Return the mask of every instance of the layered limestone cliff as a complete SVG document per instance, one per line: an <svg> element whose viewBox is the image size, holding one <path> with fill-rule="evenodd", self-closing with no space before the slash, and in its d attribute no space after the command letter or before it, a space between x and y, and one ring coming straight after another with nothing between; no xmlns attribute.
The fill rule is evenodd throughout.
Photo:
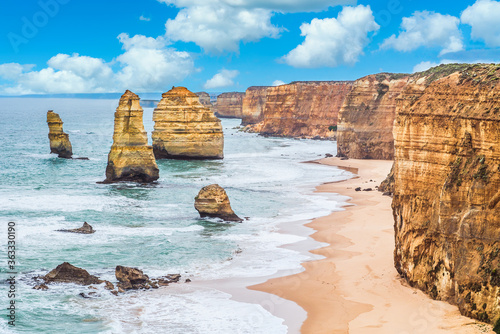
<svg viewBox="0 0 500 334"><path fill-rule="evenodd" d="M394 140L392 132L396 111L396 100L408 83L409 75L401 74L381 73L364 77L355 81L352 90L347 96L340 110L337 131L337 156L358 159L371 159L392 160L394 156Z"/></svg>
<svg viewBox="0 0 500 334"><path fill-rule="evenodd" d="M242 103L245 93L237 92L231 92L229 93L223 93L217 96L217 100L214 106L214 111L217 117L233 118L242 118Z"/></svg>
<svg viewBox="0 0 500 334"><path fill-rule="evenodd" d="M245 126L258 123L262 121L265 107L266 106L268 89L272 87L264 86L252 86L247 89L244 97L242 103L242 121L241 125Z"/></svg>
<svg viewBox="0 0 500 334"><path fill-rule="evenodd" d="M200 103L205 106L210 108L214 107L213 106L211 102L211 99L209 94L205 92L199 92L195 93L199 98Z"/></svg>
<svg viewBox="0 0 500 334"><path fill-rule="evenodd" d="M108 158L108 164L106 170L106 179L103 183L108 183L122 181L130 181L147 183L155 181L159 178L159 170L155 160L152 147L148 145L148 140L143 123L143 110L139 103L139 97L128 90L122 95L115 113L113 143Z"/></svg>
<svg viewBox="0 0 500 334"><path fill-rule="evenodd" d="M293 82L289 84L267 88L265 106L259 123L247 126L250 131L271 136L314 138L334 138L336 133L335 129L337 125L338 113L345 98L352 88L352 81L312 81L310 82Z"/></svg>
<svg viewBox="0 0 500 334"><path fill-rule="evenodd" d="M222 159L224 142L222 126L220 121L209 108L203 106L199 101L199 97L184 87L176 87L161 96L164 96L153 113L153 119L155 123L152 136L154 154L157 159Z"/></svg>
<svg viewBox="0 0 500 334"><path fill-rule="evenodd" d="M398 99L397 112L394 130L395 144L394 189L393 210L395 222L395 265L398 271L410 284L423 290L436 299L445 300L458 305L463 314L488 322L496 322L500 317L500 109L500 65L446 65L415 76ZM443 71L447 69L455 72L436 81L434 71Z"/></svg>
<svg viewBox="0 0 500 334"><path fill-rule="evenodd" d="M50 142L50 147L51 153L59 154L57 156L61 158L72 159L72 146L69 140L69 136L63 130L63 123L61 120L59 115L51 110L47 111L47 121L49 129L49 133L48 135Z"/></svg>

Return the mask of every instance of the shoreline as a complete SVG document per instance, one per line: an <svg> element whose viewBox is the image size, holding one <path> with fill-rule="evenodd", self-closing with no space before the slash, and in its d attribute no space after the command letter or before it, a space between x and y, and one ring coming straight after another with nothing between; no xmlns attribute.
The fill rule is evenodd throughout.
<svg viewBox="0 0 500 334"><path fill-rule="evenodd" d="M392 198L383 195L375 189L386 177L392 165L392 161L325 158L314 162L350 170L357 167L358 175L345 181L325 183L316 187L318 193L336 193L349 198L343 205L344 211L335 211L327 216L315 219L304 225L315 230L309 237L328 246L307 251L325 258L302 263L304 271L288 276L270 278L266 282L247 287L251 290L266 292L294 302L308 313L300 329L300 333L398 333L398 334L427 332L438 333L492 333L491 326L460 315L457 307L445 302L433 300L419 290L410 287L398 275L393 264L394 235L391 205ZM274 314L285 319L294 319L295 315L288 310L280 310L279 305L273 305L275 309L268 309ZM372 188L372 191L355 191L355 187ZM289 328L289 333L297 333L296 328Z"/></svg>

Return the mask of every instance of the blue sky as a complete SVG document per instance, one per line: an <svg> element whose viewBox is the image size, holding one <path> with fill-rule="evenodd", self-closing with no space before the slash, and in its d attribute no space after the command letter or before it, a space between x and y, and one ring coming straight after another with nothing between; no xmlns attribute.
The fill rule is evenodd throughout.
<svg viewBox="0 0 500 334"><path fill-rule="evenodd" d="M252 85L270 85L300 80L352 80L377 72L412 72L445 62L499 62L500 56L500 2L491 0L463 1L438 1L394 0L372 1L334 0L148 0L134 1L56 0L24 1L4 0L2 6L0 49L0 95L121 92L128 89L138 92L165 92L173 85L183 85L194 91L243 91Z"/></svg>

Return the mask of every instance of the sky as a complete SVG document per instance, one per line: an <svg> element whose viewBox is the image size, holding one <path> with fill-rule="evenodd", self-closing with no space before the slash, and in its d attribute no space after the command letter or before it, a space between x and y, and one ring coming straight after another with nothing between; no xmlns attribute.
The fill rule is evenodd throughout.
<svg viewBox="0 0 500 334"><path fill-rule="evenodd" d="M411 73L444 63L457 62L500 62L500 1L487 0L467 1L392 0L370 1L336 0L111 0L2 0L0 23L0 95L122 92L129 89L135 92L166 92L173 86L184 86L193 91L221 92L244 91L250 86L269 86L298 81L321 80L354 80L369 74L382 72Z"/></svg>

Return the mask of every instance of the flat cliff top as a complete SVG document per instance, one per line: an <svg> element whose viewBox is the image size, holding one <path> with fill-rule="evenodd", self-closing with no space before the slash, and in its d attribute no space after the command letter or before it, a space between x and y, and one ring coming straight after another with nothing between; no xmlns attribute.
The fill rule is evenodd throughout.
<svg viewBox="0 0 500 334"><path fill-rule="evenodd" d="M400 112L405 113L443 115L454 117L485 119L500 119L500 65L494 64L477 64L473 65L463 64L453 64L435 68L417 75L417 80L407 88L401 97L401 107ZM414 92L421 84L428 85L419 98L415 99Z"/></svg>
<svg viewBox="0 0 500 334"><path fill-rule="evenodd" d="M238 96L245 95L245 92L224 92L226 93L222 93L217 96L217 98L221 98L228 97Z"/></svg>

